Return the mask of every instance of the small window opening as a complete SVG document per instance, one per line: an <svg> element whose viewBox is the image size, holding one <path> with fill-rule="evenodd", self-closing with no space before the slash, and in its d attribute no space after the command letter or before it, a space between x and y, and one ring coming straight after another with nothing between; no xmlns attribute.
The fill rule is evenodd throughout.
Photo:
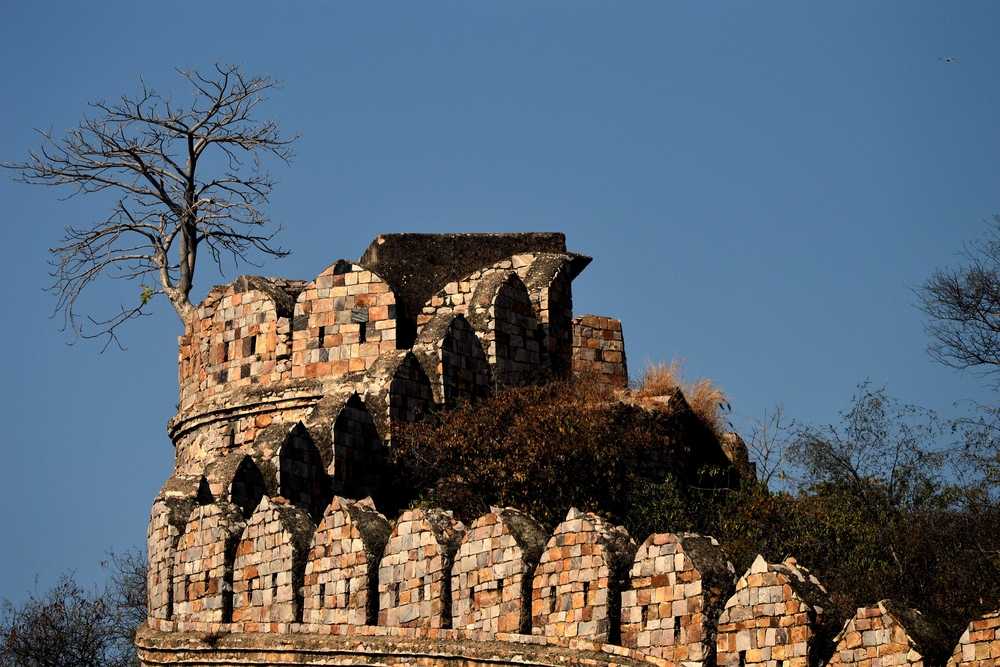
<svg viewBox="0 0 1000 667"><path fill-rule="evenodd" d="M550 587L549 604L549 612L550 614L555 612L556 604L556 588L554 587Z"/></svg>
<svg viewBox="0 0 1000 667"><path fill-rule="evenodd" d="M589 595L590 581L583 581L583 595L584 601L583 599L585 605L589 603Z"/></svg>
<svg viewBox="0 0 1000 667"><path fill-rule="evenodd" d="M363 323L359 323L359 343L366 343L367 337L367 327L366 323L361 322Z"/></svg>
<svg viewBox="0 0 1000 667"><path fill-rule="evenodd" d="M348 608L349 606L351 590L351 577L347 577L345 581L344 587L344 591L343 602L342 608Z"/></svg>
<svg viewBox="0 0 1000 667"><path fill-rule="evenodd" d="M325 608L326 604L326 584L321 582L319 589L319 608Z"/></svg>
<svg viewBox="0 0 1000 667"><path fill-rule="evenodd" d="M257 353L258 343L258 338L260 337L255 335L250 338L250 355L253 355Z"/></svg>
<svg viewBox="0 0 1000 667"><path fill-rule="evenodd" d="M223 343L223 360L222 358L223 363L228 362L229 360L229 344L227 343Z"/></svg>
<svg viewBox="0 0 1000 667"><path fill-rule="evenodd" d="M641 614L640 629L645 629L648 623L648 605L643 605L641 608Z"/></svg>
<svg viewBox="0 0 1000 667"><path fill-rule="evenodd" d="M400 601L400 582L396 582L391 585L391 606L395 607L399 605Z"/></svg>
<svg viewBox="0 0 1000 667"><path fill-rule="evenodd" d="M746 663L746 652L746 650L739 651L739 667L745 667Z"/></svg>
<svg viewBox="0 0 1000 667"><path fill-rule="evenodd" d="M475 589L474 587L469 587L468 592L468 598L470 603L470 607L473 609L477 608L476 602Z"/></svg>
<svg viewBox="0 0 1000 667"><path fill-rule="evenodd" d="M504 579L500 577L497 581L497 600L498 602L502 601L503 597L504 585Z"/></svg>
<svg viewBox="0 0 1000 667"><path fill-rule="evenodd" d="M674 617L673 622L673 643L677 645L680 641L681 627L681 621L680 617Z"/></svg>
<svg viewBox="0 0 1000 667"><path fill-rule="evenodd" d="M320 326L318 331L319 347L325 347L324 341L326 333L326 326Z"/></svg>
<svg viewBox="0 0 1000 667"><path fill-rule="evenodd" d="M278 586L278 575L276 574L272 574L271 577L271 589L272 591L277 590Z"/></svg>

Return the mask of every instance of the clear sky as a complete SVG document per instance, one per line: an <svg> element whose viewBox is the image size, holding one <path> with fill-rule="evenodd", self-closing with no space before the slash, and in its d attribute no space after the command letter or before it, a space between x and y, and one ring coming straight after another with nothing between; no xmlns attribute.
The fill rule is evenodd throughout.
<svg viewBox="0 0 1000 667"><path fill-rule="evenodd" d="M274 170L279 182L270 211L287 228L281 239L294 255L250 272L311 278L338 257L356 258L378 232L563 230L572 249L596 257L574 286L576 310L622 318L633 376L649 361L683 357L690 375L712 377L730 393L737 425L778 403L799 420L829 423L866 377L903 399L949 412L955 400L996 400L977 378L937 366L925 354L926 339L911 289L984 229L982 221L1000 209L1000 89L995 83L1000 59L1000 5L995 2L571 2L269 3L3 3L0 9L0 53L6 65L0 109L0 159L21 159L37 142L32 127L63 130L76 124L90 100L134 90L139 76L165 92L179 84L171 69L234 62L285 81L264 111L301 136L294 164ZM147 509L173 463L164 425L175 409L177 319L166 306L125 333L128 351L102 354L93 343L68 346L46 293L46 249L57 241L63 225L95 221L106 202L82 198L60 202L57 191L15 184L0 173L5 222L0 229L0 296L3 300L0 491L2 518L0 597L18 598L69 568L91 582L105 550L144 544ZM138 298L137 286L99 288L93 298L108 303ZM222 278L203 272L197 298Z"/></svg>

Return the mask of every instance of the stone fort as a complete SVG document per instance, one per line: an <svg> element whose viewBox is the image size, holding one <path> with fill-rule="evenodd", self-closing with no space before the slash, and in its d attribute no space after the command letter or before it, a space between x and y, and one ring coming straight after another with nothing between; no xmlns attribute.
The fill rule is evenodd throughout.
<svg viewBox="0 0 1000 667"><path fill-rule="evenodd" d="M592 259L567 250L562 233L512 234L394 234L378 236L357 260L337 260L311 281L245 276L209 292L179 338L179 405L167 428L176 452L175 469L153 501L148 528L148 619L136 637L141 665L675 665L733 667L785 667L922 665L926 632L919 613L884 601L862 609L840 628L827 615L829 595L817 577L792 559L772 564L760 557L739 577L719 543L709 536L666 533L634 537L584 508L573 509L551 533L517 508L495 507L466 527L445 508L414 508L386 518L371 498L378 482L374 460L389 447L398 426L503 388L574 375L621 389L628 381L622 326L616 318L573 314L572 282ZM971 622L948 665L1000 666L1000 611ZM746 472L745 453L737 439L715 443L716 453Z"/></svg>

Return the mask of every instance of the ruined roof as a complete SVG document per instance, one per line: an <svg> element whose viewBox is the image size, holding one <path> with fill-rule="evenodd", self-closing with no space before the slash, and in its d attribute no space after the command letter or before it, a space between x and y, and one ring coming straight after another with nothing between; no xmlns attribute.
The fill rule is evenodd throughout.
<svg viewBox="0 0 1000 667"><path fill-rule="evenodd" d="M516 254L529 253L559 253L572 255L574 278L591 261L589 257L567 253L564 233L533 232L529 233L488 233L432 234L405 233L380 235L374 239L359 260L359 264L376 272L389 283L406 313L411 317L420 312L422 305L447 283L458 280L473 272Z"/></svg>

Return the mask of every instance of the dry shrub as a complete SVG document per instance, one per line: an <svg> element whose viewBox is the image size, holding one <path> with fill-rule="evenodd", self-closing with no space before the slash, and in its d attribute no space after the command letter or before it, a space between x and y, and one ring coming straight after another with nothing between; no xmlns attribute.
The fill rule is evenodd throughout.
<svg viewBox="0 0 1000 667"><path fill-rule="evenodd" d="M668 363L656 363L648 365L635 391L636 395L640 397L664 396L677 388L681 391L693 411L718 437L726 431L726 422L723 415L723 409L729 405L725 392L711 380L704 378L689 382L683 380L683 363L677 359Z"/></svg>

